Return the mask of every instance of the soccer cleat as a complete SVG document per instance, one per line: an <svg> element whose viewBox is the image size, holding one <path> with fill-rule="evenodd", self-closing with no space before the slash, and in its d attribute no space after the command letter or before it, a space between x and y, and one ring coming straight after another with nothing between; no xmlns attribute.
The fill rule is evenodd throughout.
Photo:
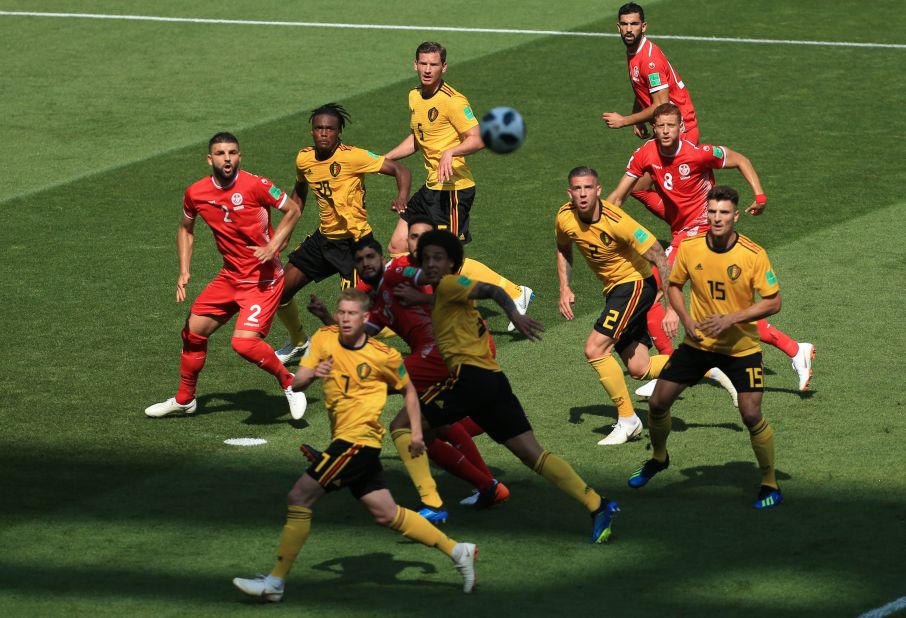
<svg viewBox="0 0 906 618"><path fill-rule="evenodd" d="M664 462L660 462L653 458L648 460L643 464L632 474L628 480L628 485L633 488L637 489L646 485L651 478L659 472L666 470L669 466L669 456L668 454Z"/></svg>
<svg viewBox="0 0 906 618"><path fill-rule="evenodd" d="M759 509L766 509L774 507L778 505L782 502L783 496L779 488L771 487L763 484L760 488L757 500L754 504L754 508Z"/></svg>
<svg viewBox="0 0 906 618"><path fill-rule="evenodd" d="M612 534L612 525L615 514L621 510L615 501L602 498L600 507L590 515L594 524L590 542L592 544L608 542Z"/></svg>
<svg viewBox="0 0 906 618"><path fill-rule="evenodd" d="M299 448L302 453L310 463L314 464L319 462L322 458L322 452L307 444L301 444Z"/></svg>
<svg viewBox="0 0 906 618"><path fill-rule="evenodd" d="M475 561L477 556L478 550L475 544L469 543L457 543L453 549L452 556L456 570L459 571L463 578L463 593L471 593L476 583Z"/></svg>
<svg viewBox="0 0 906 618"><path fill-rule="evenodd" d="M248 596L255 597L268 602L278 602L282 600L284 593L284 583L282 579L271 576L266 576L259 574L255 579L234 578L232 581L235 587Z"/></svg>
<svg viewBox="0 0 906 618"><path fill-rule="evenodd" d="M477 503L480 493L476 488L471 495L461 500L458 504L465 506L473 506Z"/></svg>
<svg viewBox="0 0 906 618"><path fill-rule="evenodd" d="M648 382L635 390L635 394L640 397L648 398L652 396L658 379L653 379Z"/></svg>
<svg viewBox="0 0 906 618"><path fill-rule="evenodd" d="M441 507L436 508L424 505L418 510L418 514L425 518L429 523L437 525L446 523L448 518L448 512Z"/></svg>
<svg viewBox="0 0 906 618"><path fill-rule="evenodd" d="M734 407L738 407L738 394L736 389L727 375L721 370L715 367L710 370L705 376L709 379L718 382L731 396Z"/></svg>
<svg viewBox="0 0 906 618"><path fill-rule="evenodd" d="M613 425L610 434L596 443L599 445L617 445L626 443L626 442L638 439L641 435L643 427L641 420L636 417L634 425L627 429L625 423L619 422Z"/></svg>
<svg viewBox="0 0 906 618"><path fill-rule="evenodd" d="M181 404L177 403L175 398L171 398L163 402L151 405L145 409L144 413L149 417L158 418L178 413L183 413L189 415L193 414L197 408L197 401L195 398L187 404Z"/></svg>
<svg viewBox="0 0 906 618"><path fill-rule="evenodd" d="M291 386L283 390L289 404L291 417L295 420L299 420L303 417L307 407L307 400L304 392L298 391L300 392L293 391Z"/></svg>
<svg viewBox="0 0 906 618"><path fill-rule="evenodd" d="M514 302L520 315L526 315L529 304L533 301L535 295L532 289L524 285L520 286L521 290L521 294ZM515 326L511 321L507 328L508 332L511 332L515 330Z"/></svg>
<svg viewBox="0 0 906 618"><path fill-rule="evenodd" d="M495 479L491 488L483 492L479 492L474 502L474 507L478 509L485 509L504 502L509 498L510 493L507 487Z"/></svg>
<svg viewBox="0 0 906 618"><path fill-rule="evenodd" d="M792 360L792 367L797 372L799 379L799 390L803 392L807 389L809 383L812 376L812 361L815 357L815 352L814 345L810 343L798 343L799 350Z"/></svg>
<svg viewBox="0 0 906 618"><path fill-rule="evenodd" d="M306 340L303 344L297 345L291 341L287 341L282 347L275 351L278 358L283 365L287 365L299 361L310 345L310 340Z"/></svg>

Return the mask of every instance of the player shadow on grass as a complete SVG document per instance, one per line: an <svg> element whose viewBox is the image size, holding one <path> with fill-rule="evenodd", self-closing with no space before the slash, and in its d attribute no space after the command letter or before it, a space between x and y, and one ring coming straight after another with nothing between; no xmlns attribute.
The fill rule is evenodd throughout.
<svg viewBox="0 0 906 618"><path fill-rule="evenodd" d="M685 478L681 481L671 484L673 488L727 486L738 487L742 490L748 490L753 478L758 478L758 465L752 461L731 461L718 465L707 465L682 468L678 471ZM777 470L776 477L780 482L792 479L790 474Z"/></svg>
<svg viewBox="0 0 906 618"><path fill-rule="evenodd" d="M462 585L451 581L442 582L419 579L420 575L434 575L439 571L435 565L427 562L395 559L391 553L378 552L363 555L342 557L329 560L313 565L312 569L335 574L337 578L331 581L329 585L359 585L370 583L381 585L399 585L455 587ZM412 573L413 579L398 577L410 569L417 569Z"/></svg>
<svg viewBox="0 0 906 618"><path fill-rule="evenodd" d="M207 414L238 411L246 412L250 415L241 422L245 425L267 425L287 423L298 429L306 428L310 424L305 420L292 420L289 415L289 410L285 395L277 395L257 389L234 392L222 393L208 393L198 398L198 409L195 415L199 416ZM310 398L308 401L309 405L319 400Z"/></svg>
<svg viewBox="0 0 906 618"><path fill-rule="evenodd" d="M590 415L609 419L607 424L592 430L593 433L604 435L610 434L612 424L618 420L614 406L593 405L591 406L579 406L571 408L569 422L573 424L581 424L585 422L584 416ZM737 432L743 432L742 424L731 422L707 423L687 422L673 413L672 432L684 432L690 429L710 428L715 429L725 429ZM647 417L647 411L636 409L637 413L644 422Z"/></svg>

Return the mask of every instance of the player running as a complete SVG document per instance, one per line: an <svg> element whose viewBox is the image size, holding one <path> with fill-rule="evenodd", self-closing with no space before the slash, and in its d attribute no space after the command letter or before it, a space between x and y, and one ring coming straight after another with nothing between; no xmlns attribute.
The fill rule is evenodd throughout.
<svg viewBox="0 0 906 618"><path fill-rule="evenodd" d="M472 543L457 543L416 513L397 505L387 488L380 459L382 440L385 431L380 422L388 387L402 392L412 428L411 455L421 457L425 448L422 441L418 396L411 382L399 352L369 337L364 330L369 301L367 295L358 290L347 289L340 292L335 319L338 325L320 328L312 338L310 348L300 363L292 388L303 390L319 379L323 380L325 405L331 416L332 437L330 445L321 453L303 444L308 456L315 460L299 478L289 493L287 519L282 532L276 563L269 575L253 579L235 578L232 583L245 594L273 602L280 601L284 594L286 577L311 532L312 507L326 493L347 487L379 524L391 528L408 538L438 549L451 558L464 580L463 592L470 593L475 583L474 561L477 549Z"/></svg>
<svg viewBox="0 0 906 618"><path fill-rule="evenodd" d="M200 216L210 228L223 261L222 269L194 301L182 332L183 347L180 362L180 381L176 396L144 409L148 417L161 417L178 413L193 414L197 409L196 392L198 377L205 363L209 337L238 313L239 317L231 339L233 349L246 360L275 376L285 392L293 419L302 418L306 405L305 394L293 392L290 386L294 377L280 362L273 350L265 341L284 286L284 272L277 252L287 242L300 215L300 208L269 180L241 170L241 155L238 140L232 133L221 132L209 139L207 160L212 174L196 182L185 191L182 216L177 235L179 274L176 287L176 301L182 303L186 300L194 242L194 222ZM281 210L284 214L275 232L270 222L270 208Z"/></svg>

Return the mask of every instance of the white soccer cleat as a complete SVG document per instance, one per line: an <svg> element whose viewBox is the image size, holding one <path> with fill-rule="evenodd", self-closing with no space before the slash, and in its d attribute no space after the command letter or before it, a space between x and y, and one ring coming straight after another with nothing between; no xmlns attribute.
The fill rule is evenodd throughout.
<svg viewBox="0 0 906 618"><path fill-rule="evenodd" d="M271 576L266 576L259 574L255 579L234 578L232 581L235 587L246 595L264 600L268 602L278 602L282 600L284 593L284 583L282 579Z"/></svg>
<svg viewBox="0 0 906 618"><path fill-rule="evenodd" d="M706 375L707 378L717 382L730 394L734 407L738 407L738 394L732 382L726 374L721 369L714 367Z"/></svg>
<svg viewBox="0 0 906 618"><path fill-rule="evenodd" d="M306 340L304 344L300 345L296 345L291 341L287 341L282 347L275 351L278 358L282 364L287 365L300 360L310 345L310 340Z"/></svg>
<svg viewBox="0 0 906 618"><path fill-rule="evenodd" d="M635 390L635 394L640 397L649 398L653 395L657 381L657 379L653 379L648 382Z"/></svg>
<svg viewBox="0 0 906 618"><path fill-rule="evenodd" d="M799 390L802 392L806 391L812 375L812 361L815 356L814 344L808 343L798 343L799 350L792 360L792 367L797 372L799 379Z"/></svg>
<svg viewBox="0 0 906 618"><path fill-rule="evenodd" d="M296 392L292 390L292 386L283 389L288 402L291 416L294 420L298 420L302 419L307 407L307 399L303 391Z"/></svg>
<svg viewBox="0 0 906 618"><path fill-rule="evenodd" d="M471 593L476 583L476 575L474 563L478 552L476 545L471 543L457 543L454 548L452 553L452 557L455 567L463 577L463 593Z"/></svg>
<svg viewBox="0 0 906 618"><path fill-rule="evenodd" d="M619 422L614 425L610 434L596 443L599 445L616 445L623 444L629 441L637 439L641 436L643 426L640 419L636 416L635 423L627 428L626 424Z"/></svg>
<svg viewBox="0 0 906 618"><path fill-rule="evenodd" d="M197 401L195 398L187 404L179 404L174 397L160 403L154 404L146 408L144 412L148 417L157 418L179 413L183 413L189 415L193 414L197 408Z"/></svg>
<svg viewBox="0 0 906 618"><path fill-rule="evenodd" d="M529 304L534 300L534 293L532 289L524 285L520 286L521 290L521 294L514 302L520 315L526 315ZM507 328L508 332L511 332L515 330L515 326L511 321Z"/></svg>
<svg viewBox="0 0 906 618"><path fill-rule="evenodd" d="M480 494L479 490L474 490L472 494L464 499L460 500L459 504L466 506L474 506L478 501Z"/></svg>

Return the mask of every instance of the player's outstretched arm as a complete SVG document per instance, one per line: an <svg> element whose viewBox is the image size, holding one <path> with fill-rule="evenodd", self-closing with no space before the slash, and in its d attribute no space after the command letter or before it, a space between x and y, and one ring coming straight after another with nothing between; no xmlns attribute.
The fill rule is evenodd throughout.
<svg viewBox="0 0 906 618"><path fill-rule="evenodd" d="M751 188L755 196L755 201L744 211L748 214L755 216L761 215L766 206L766 197L763 192L763 189L756 171L748 158L740 153L725 148L725 163L724 168L738 169Z"/></svg>
<svg viewBox="0 0 906 618"><path fill-rule="evenodd" d="M668 297L670 304L678 316L680 321L683 325L687 336L692 339L698 341L703 340L700 334L701 324L692 319L685 306L685 299L683 293L683 284L678 284L673 282L669 282Z"/></svg>
<svg viewBox="0 0 906 618"><path fill-rule="evenodd" d="M190 280L190 266L194 243L194 219L183 216L177 231L177 250L179 266L179 273L176 288L176 302L184 302L186 298L186 287Z"/></svg>
<svg viewBox="0 0 906 618"><path fill-rule="evenodd" d="M385 155L385 158L379 173L394 176L396 181L398 192L396 198L392 201L391 210L400 213L405 212L407 205L411 188L411 173L408 168L394 161L389 159Z"/></svg>
<svg viewBox="0 0 906 618"><path fill-rule="evenodd" d="M574 314L572 308L575 302L575 295L570 286L572 277L573 265L573 259L572 244L563 246L557 245L557 270L559 282L560 297L559 300L559 312L568 320L574 319Z"/></svg>
<svg viewBox="0 0 906 618"><path fill-rule="evenodd" d="M424 454L426 450L426 446L424 442L421 421L421 413L418 395L416 390L413 384L409 381L403 389L404 405L409 420L411 431L411 441L409 447L410 455L414 458Z"/></svg>
<svg viewBox="0 0 906 618"><path fill-rule="evenodd" d="M727 314L707 316L701 324L703 331L711 337L716 337L737 323L746 322L751 322L766 318L779 312L782 304L780 293L761 299L743 311Z"/></svg>
<svg viewBox="0 0 906 618"><path fill-rule="evenodd" d="M650 106L640 110L636 109L638 105L634 105L634 109L632 114L628 116L624 116L616 112L606 112L602 114L602 118L607 124L610 129L617 129L632 125L637 125L650 121L653 117L654 110L660 105L669 102L668 88L665 88L652 94L652 102ZM637 128L636 135L643 138ZM647 128L644 137L648 137Z"/></svg>
<svg viewBox="0 0 906 618"><path fill-rule="evenodd" d="M617 207L621 207L638 179L625 173L612 192L607 197L605 201Z"/></svg>
<svg viewBox="0 0 906 618"><path fill-rule="evenodd" d="M520 314L513 301L503 288L488 283L476 282L469 295L469 299L490 299L495 301L505 312L518 331L531 340L541 340L540 334L544 329L542 324L525 315Z"/></svg>
<svg viewBox="0 0 906 618"><path fill-rule="evenodd" d="M399 145L388 152L384 155L386 159L394 161L405 158L416 152L417 148L417 143L414 134L410 133Z"/></svg>
<svg viewBox="0 0 906 618"><path fill-rule="evenodd" d="M454 157L470 155L481 150L485 147L480 135L480 129L477 125L470 128L460 135L461 140L460 144L443 152L438 164L438 181L445 182L453 177L453 170L452 165Z"/></svg>

